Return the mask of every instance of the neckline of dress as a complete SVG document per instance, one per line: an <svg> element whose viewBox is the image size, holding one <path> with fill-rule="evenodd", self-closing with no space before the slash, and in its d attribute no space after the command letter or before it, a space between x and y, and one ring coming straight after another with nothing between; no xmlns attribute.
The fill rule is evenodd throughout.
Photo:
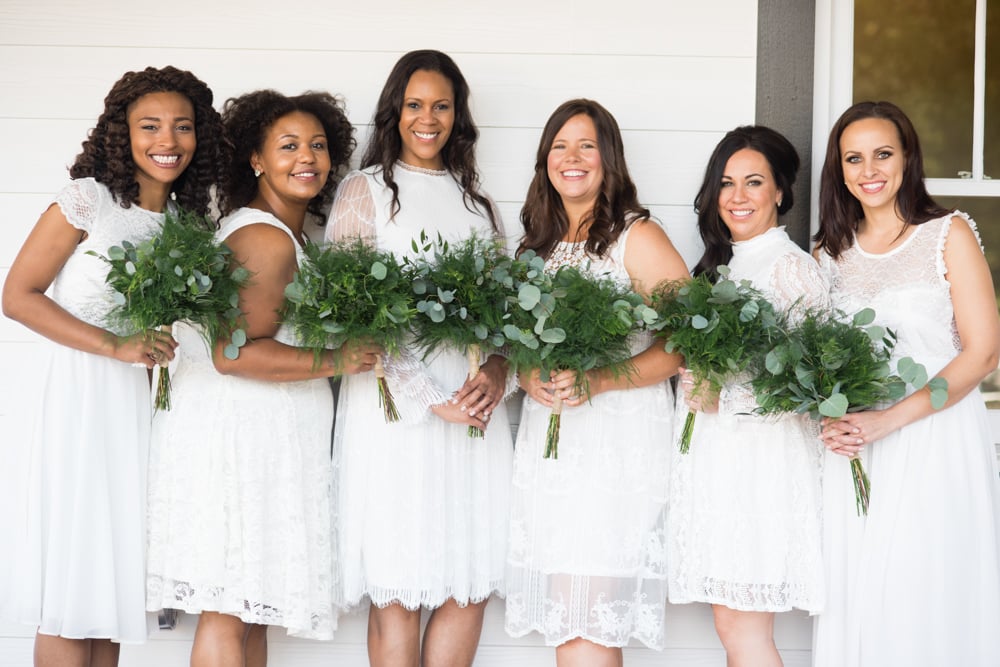
<svg viewBox="0 0 1000 667"><path fill-rule="evenodd" d="M780 225L771 228L760 234L746 240L733 242L732 245L734 252L739 248L746 248L761 245L775 239L779 241L784 239L787 235L784 225Z"/></svg>
<svg viewBox="0 0 1000 667"><path fill-rule="evenodd" d="M907 247L920 232L927 223L917 225L913 225L914 229L906 239L898 246L883 253L875 253L865 250L861 245L857 237L857 232L854 233L854 242L853 246L859 254L865 257L875 259L888 258L900 252Z"/></svg>
<svg viewBox="0 0 1000 667"><path fill-rule="evenodd" d="M449 173L446 169L438 170L431 169L408 164L397 158L395 164L402 169L409 172L414 173L432 176L444 176Z"/></svg>

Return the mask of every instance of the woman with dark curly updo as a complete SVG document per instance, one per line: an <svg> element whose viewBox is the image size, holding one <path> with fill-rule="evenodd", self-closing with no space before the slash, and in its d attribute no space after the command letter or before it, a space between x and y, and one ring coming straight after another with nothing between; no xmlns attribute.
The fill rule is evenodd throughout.
<svg viewBox="0 0 1000 667"><path fill-rule="evenodd" d="M480 359L482 372L467 382L468 362L462 353L448 348L429 354L414 344L385 363L403 419L387 425L376 404L376 382L369 374L345 378L340 394L333 448L345 603L353 607L370 598L368 649L372 665L470 665L477 649L486 603L493 592L502 592L512 442L505 404L506 362L499 356ZM372 136L359 170L347 175L338 192L326 234L333 240L360 238L401 258L414 256L413 244L424 232L454 241L503 234L492 202L480 189L473 151L478 134L469 109L469 87L453 59L437 50L408 52L396 63L382 90L374 116ZM484 440L468 438L468 425L485 430ZM425 630L421 631L421 607L432 610Z"/></svg>
<svg viewBox="0 0 1000 667"><path fill-rule="evenodd" d="M354 145L351 126L337 97L315 91L291 98L267 89L228 100L223 111L225 129L236 156L221 197L223 217L217 237L254 276L239 296L250 340L234 361L205 345L198 331L187 325L178 325L179 357L172 381L172 409L154 418L150 461L149 502L148 609L174 608L201 614L192 651L191 665L266 664L266 625L282 625L291 636L329 639L336 627L334 549L331 537L331 472L329 455L333 405L328 376L371 370L377 348L351 345L326 353L318 365L311 351L300 347L278 317L285 289L303 259L304 225L308 210L318 210L331 197L334 177L347 163Z"/></svg>
<svg viewBox="0 0 1000 667"><path fill-rule="evenodd" d="M173 199L190 210L205 213L221 156L221 122L208 87L189 72L169 67L126 73L105 99L105 108L70 171L73 180L41 216L12 265L3 289L3 312L54 342L33 438L24 534L16 535L11 605L22 621L36 625L35 665L110 666L118 664L119 642L141 642L147 637L144 604L144 485L150 414L148 367L174 357L175 342L167 333L107 330L107 315L115 303L106 284L107 266L90 252L103 253L124 241L139 242L157 232Z"/></svg>

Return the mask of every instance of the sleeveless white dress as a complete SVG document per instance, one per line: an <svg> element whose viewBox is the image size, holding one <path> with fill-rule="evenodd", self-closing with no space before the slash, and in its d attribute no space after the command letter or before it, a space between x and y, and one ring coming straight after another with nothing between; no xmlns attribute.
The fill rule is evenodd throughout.
<svg viewBox="0 0 1000 667"><path fill-rule="evenodd" d="M718 414L697 413L689 454L680 454L677 442L672 449L669 533L670 599L671 603L706 602L742 611L781 612L796 608L816 613L824 601L821 541L821 480L823 453L818 423L803 415L757 416L751 413L758 407L749 384L734 382L722 388ZM825 308L828 304L828 285L815 261L779 227L746 241L734 243L730 279L750 281L779 311L794 307L792 317L803 308ZM675 417L675 441L679 436L688 409L680 392Z"/></svg>
<svg viewBox="0 0 1000 667"><path fill-rule="evenodd" d="M813 657L815 667L939 667L945 665L983 667L1000 665L1000 488L995 451L982 396L977 388L956 404L913 423L864 448L862 459L872 485L868 517L856 516L848 459L828 453L824 478L824 534L828 589L828 606L816 620ZM919 225L899 247L880 255L865 252L856 243L833 262L825 253L820 265L831 274L833 303L850 313L868 305L876 311L876 322L894 330L898 337L893 359L910 356L925 366L932 377L961 351L943 253L951 224L975 225L963 212L955 223L951 214Z"/></svg>
<svg viewBox="0 0 1000 667"><path fill-rule="evenodd" d="M249 623L283 626L291 636L330 639L336 626L338 586L333 565L335 546L331 527L331 493L330 432L333 416L332 393L327 379L275 383L219 374L213 365L208 347L194 327L180 323L174 329L180 347L172 376L172 409L155 413L150 454L147 609L173 608L192 613L214 611L234 615ZM291 231L269 213L243 207L224 219L216 237L222 241L243 226L261 223L284 229L295 244ZM297 344L290 330L282 324L274 339L290 345ZM302 251L296 242L297 258L302 262Z"/></svg>
<svg viewBox="0 0 1000 667"><path fill-rule="evenodd" d="M11 537L13 566L8 609L15 619L39 628L40 633L71 638L107 638L126 643L143 642L147 635L143 598L146 463L150 414L150 393L146 369L46 341L50 354L31 443L27 504ZM158 233L164 216L133 206L122 209L105 186L88 177L72 181L55 199L70 225L87 234L57 275L51 287L51 297L74 317L103 328L111 328L106 320L113 303L107 282L108 264L87 254L88 250L107 256L109 247L127 240L137 243Z"/></svg>
<svg viewBox="0 0 1000 667"><path fill-rule="evenodd" d="M356 607L366 598L379 607L397 603L408 609L436 608L451 598L461 605L483 601L493 593L502 594L513 439L504 402L496 406L484 439L468 437L466 425L449 423L431 413L430 407L445 401L466 381L468 365L463 351L443 348L424 360L422 350L411 346L400 356L386 359L387 379L402 418L400 422L386 423L379 402L373 373L344 376L339 394L334 441L336 515L345 606ZM399 188L400 211L391 220L391 195L376 167L350 173L340 185L326 231L330 239L363 237L401 258L415 255L410 243L425 230L429 238L464 239L474 232L484 239L493 233L487 217L466 207L460 186L449 172L419 169L397 162L393 176Z"/></svg>
<svg viewBox="0 0 1000 667"><path fill-rule="evenodd" d="M667 590L666 515L673 395L667 381L647 387L602 393L578 407L563 407L558 460L543 458L550 409L525 396L515 452L505 624L507 632L516 638L537 630L549 646L556 646L578 637L609 647L625 646L632 637L652 648L662 648ZM584 243L560 243L545 264L552 271L570 264L595 275L609 276L625 287L632 285L623 262L630 226L601 259L584 254ZM630 343L634 355L654 343L648 333L634 335Z"/></svg>

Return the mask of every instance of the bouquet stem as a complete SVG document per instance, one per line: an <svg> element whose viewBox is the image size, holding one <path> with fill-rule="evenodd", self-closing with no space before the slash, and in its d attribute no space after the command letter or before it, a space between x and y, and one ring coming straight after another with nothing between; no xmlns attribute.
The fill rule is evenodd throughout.
<svg viewBox="0 0 1000 667"><path fill-rule="evenodd" d="M480 346L476 344L472 344L467 347L466 353L468 364L468 379L472 380L479 374L480 366ZM468 428L468 437L473 438L484 438L484 431L478 427L470 425Z"/></svg>
<svg viewBox="0 0 1000 667"><path fill-rule="evenodd" d="M171 410L170 393L170 386L169 363L167 360L158 362L157 384L154 402L154 411L159 410ZM159 330L169 333L172 328L170 325L159 326Z"/></svg>
<svg viewBox="0 0 1000 667"><path fill-rule="evenodd" d="M690 410L686 416L681 435L679 450L681 454L687 454L689 451L694 425L696 414L694 410Z"/></svg>
<svg viewBox="0 0 1000 667"><path fill-rule="evenodd" d="M549 418L548 427L546 435L546 443L543 458L549 458L558 459L558 454L559 433L561 418L562 406L562 399L556 394L553 399L553 406Z"/></svg>
<svg viewBox="0 0 1000 667"><path fill-rule="evenodd" d="M858 516L867 515L869 506L870 494L870 483L861 461L858 457L850 458L850 463L855 493L856 505Z"/></svg>
<svg viewBox="0 0 1000 667"><path fill-rule="evenodd" d="M400 417L391 392L385 377L385 371L382 356L377 355L374 368L374 372L377 382L379 400L379 404L383 409L386 423L398 422Z"/></svg>

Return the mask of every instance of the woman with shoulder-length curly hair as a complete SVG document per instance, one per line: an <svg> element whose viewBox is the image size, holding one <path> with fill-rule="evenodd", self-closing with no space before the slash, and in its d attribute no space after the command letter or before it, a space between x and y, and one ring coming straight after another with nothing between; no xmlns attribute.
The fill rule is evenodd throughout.
<svg viewBox="0 0 1000 667"><path fill-rule="evenodd" d="M195 328L178 324L179 359L172 377L172 410L155 414L150 458L149 503L148 609L174 608L200 615L191 658L192 666L266 663L266 625L282 626L292 636L329 639L336 628L338 587L333 561L336 546L331 539L331 476L329 444L333 405L328 376L371 370L377 349L367 345L351 345L325 353L318 365L311 351L300 346L278 317L285 289L303 258L304 224L308 209L318 210L331 196L330 182L347 163L354 145L351 126L338 99L326 93L312 92L290 97L266 89L228 100L222 113L235 158L221 198L224 215L217 235L253 277L239 294L249 340L235 360L224 357L221 347L209 349Z"/></svg>
<svg viewBox="0 0 1000 667"><path fill-rule="evenodd" d="M35 665L108 666L118 664L119 642L141 642L147 637L143 600L145 476L150 413L148 367L174 356L175 341L166 333L107 329L107 316L115 304L106 282L107 266L96 256L125 241L138 243L158 232L166 211L176 207L171 199L191 210L205 214L221 156L222 133L211 90L192 74L169 66L125 73L106 97L104 110L70 170L71 180L40 218L11 267L3 289L3 312L52 341L50 366L46 372L40 414L33 432L24 533L14 536L14 578L8 603L22 621L36 626Z"/></svg>
<svg viewBox="0 0 1000 667"><path fill-rule="evenodd" d="M1000 662L1000 493L994 440L979 385L1000 359L1000 322L992 280L974 222L967 214L938 207L925 188L921 150L916 131L904 112L892 103L866 101L849 107L832 127L821 177L820 223L815 254L830 276L832 304L849 313L871 306L877 322L897 335L892 364L907 355L925 366L929 375L948 380L948 400L936 410L925 387L892 404L849 414L824 423L824 542L828 602L815 627L812 663L818 667L854 667L882 665L986 667ZM848 459L860 456L872 484L867 516L855 516Z"/></svg>
<svg viewBox="0 0 1000 667"><path fill-rule="evenodd" d="M753 414L757 404L747 377L734 378L714 396L707 387L694 388L691 375L684 371L680 384L678 417L682 420L689 410L701 411L693 430L690 451L682 455L675 446L671 471L669 537L670 601L676 603L702 602L711 604L717 631L731 666L775 667L782 663L773 638L774 614L795 608L817 613L823 606L820 485L822 449L817 440L818 430L805 414L763 418ZM793 187L801 160L792 144L777 131L763 126L741 126L727 133L712 152L695 202L699 229L706 248L694 272L715 277L718 265L728 264L732 281L749 281L776 307L797 320L810 310L828 308L828 287L815 260L791 240L781 225L781 216L793 207ZM675 424L675 441L682 429Z"/></svg>
<svg viewBox="0 0 1000 667"><path fill-rule="evenodd" d="M666 380L677 371L679 360L646 332L631 339L633 372L626 377L598 367L587 372L587 382L580 382L571 370L542 377L537 369L519 375L526 395L516 444L507 575L506 630L516 637L536 630L554 647L559 665L621 665L621 648L634 638L652 648L662 648L667 588L666 551L666 503L673 394ZM687 278L687 269L665 233L640 204L626 165L621 134L614 117L596 101L577 99L562 104L548 119L539 142L534 175L521 215L525 232L519 251L530 249L544 257L547 272L568 266L613 279L647 297L660 281ZM556 394L563 400L559 459L543 459L548 417ZM589 386L589 395L578 395L573 387Z"/></svg>
<svg viewBox="0 0 1000 667"><path fill-rule="evenodd" d="M471 665L478 644L485 607L492 592L502 593L510 473L511 439L505 404L506 362L496 354L481 361L481 373L467 382L467 361L461 352L444 348L426 356L424 350L412 345L385 362L403 420L387 425L377 407L375 380L370 375L346 377L340 391L334 441L334 460L345 605L355 606L370 598L368 647L371 664ZM414 256L413 244L425 233L452 241L503 234L492 201L480 190L473 149L478 134L469 110L467 83L452 58L438 51L414 51L401 56L386 81L374 116L372 137L360 169L348 175L339 188L326 233L331 240L362 239L401 258ZM485 430L483 440L468 438L469 425ZM432 610L422 638L420 608Z"/></svg>

